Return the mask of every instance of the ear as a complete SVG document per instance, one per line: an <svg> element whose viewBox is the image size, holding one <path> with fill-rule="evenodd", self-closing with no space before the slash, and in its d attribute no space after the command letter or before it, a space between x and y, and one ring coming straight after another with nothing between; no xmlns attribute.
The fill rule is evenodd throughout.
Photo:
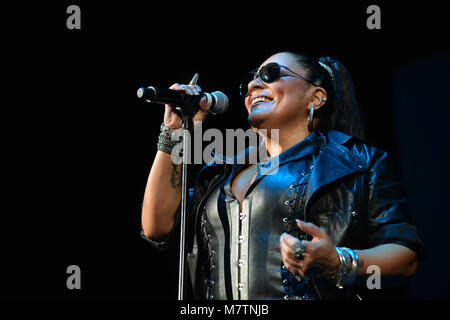
<svg viewBox="0 0 450 320"><path fill-rule="evenodd" d="M311 98L310 105L313 105L315 109L315 111L319 110L327 101L327 94L324 88L320 87L315 87L312 93Z"/></svg>

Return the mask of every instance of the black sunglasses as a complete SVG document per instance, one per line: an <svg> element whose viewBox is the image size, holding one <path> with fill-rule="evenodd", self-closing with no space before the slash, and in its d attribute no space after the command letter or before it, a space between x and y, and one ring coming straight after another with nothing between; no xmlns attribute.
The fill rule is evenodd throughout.
<svg viewBox="0 0 450 320"><path fill-rule="evenodd" d="M306 79L290 69L284 66L279 65L278 63L273 62L263 66L259 69L255 69L249 72L240 83L240 95L243 97L247 96L248 92L248 84L252 81L258 78L262 80L263 82L267 83L271 83L277 81L281 77L291 76L300 78L309 83L316 86L312 81ZM281 68L284 68L293 73L293 75L289 74L281 74Z"/></svg>

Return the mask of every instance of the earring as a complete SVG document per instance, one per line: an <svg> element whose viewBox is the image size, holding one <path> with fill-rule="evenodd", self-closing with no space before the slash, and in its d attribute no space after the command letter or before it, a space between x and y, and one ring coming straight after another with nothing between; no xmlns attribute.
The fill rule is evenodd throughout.
<svg viewBox="0 0 450 320"><path fill-rule="evenodd" d="M311 133L313 130L313 117L314 109L314 105L310 107L310 110L308 118L308 129Z"/></svg>
<svg viewBox="0 0 450 320"><path fill-rule="evenodd" d="M327 100L324 96L322 99L322 101L326 101Z"/></svg>

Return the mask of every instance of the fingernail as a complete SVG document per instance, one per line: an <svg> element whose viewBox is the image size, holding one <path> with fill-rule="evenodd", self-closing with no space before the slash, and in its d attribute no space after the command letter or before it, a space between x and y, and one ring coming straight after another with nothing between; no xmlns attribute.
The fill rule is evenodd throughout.
<svg viewBox="0 0 450 320"><path fill-rule="evenodd" d="M299 219L295 219L296 222L299 223L303 223L303 221Z"/></svg>

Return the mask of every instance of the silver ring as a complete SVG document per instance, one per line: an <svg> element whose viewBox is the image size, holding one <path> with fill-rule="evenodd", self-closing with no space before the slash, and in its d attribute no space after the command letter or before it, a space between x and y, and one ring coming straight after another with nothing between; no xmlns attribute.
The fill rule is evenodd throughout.
<svg viewBox="0 0 450 320"><path fill-rule="evenodd" d="M294 255L297 259L303 259L304 256L307 251L306 245L300 240L301 241L296 242L291 246L291 250Z"/></svg>

